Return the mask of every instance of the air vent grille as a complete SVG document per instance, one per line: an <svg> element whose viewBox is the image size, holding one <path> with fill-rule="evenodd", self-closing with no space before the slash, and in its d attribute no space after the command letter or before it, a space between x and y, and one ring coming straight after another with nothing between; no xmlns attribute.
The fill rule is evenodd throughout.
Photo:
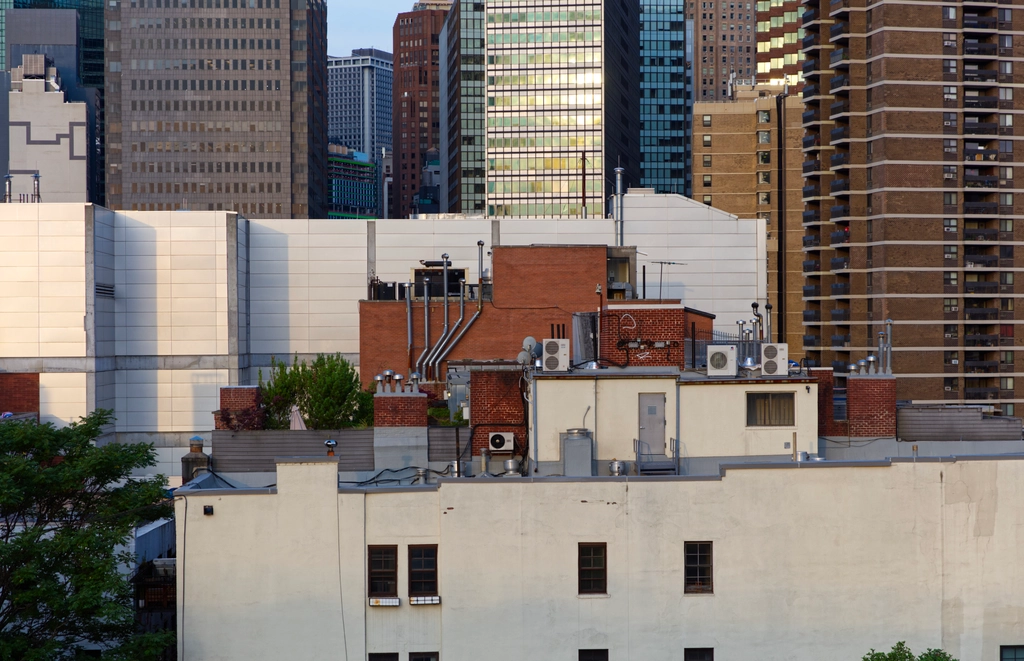
<svg viewBox="0 0 1024 661"><path fill-rule="evenodd" d="M95 296L102 298L115 298L115 285L97 283L95 286Z"/></svg>

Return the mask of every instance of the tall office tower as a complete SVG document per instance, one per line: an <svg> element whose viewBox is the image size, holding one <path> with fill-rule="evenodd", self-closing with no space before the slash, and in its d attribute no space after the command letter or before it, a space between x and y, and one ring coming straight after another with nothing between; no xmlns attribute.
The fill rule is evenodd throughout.
<svg viewBox="0 0 1024 661"><path fill-rule="evenodd" d="M659 193L677 193L690 196L689 185L691 168L690 146L693 91L691 72L692 63L687 53L691 46L686 39L686 0L641 0L640 44L641 186L655 189Z"/></svg>
<svg viewBox="0 0 1024 661"><path fill-rule="evenodd" d="M354 49L350 57L329 57L327 65L328 85L328 138L331 143L341 145L367 154L375 164L381 159L381 149L391 149L392 115L392 54L375 49Z"/></svg>
<svg viewBox="0 0 1024 661"><path fill-rule="evenodd" d="M772 340L789 343L791 359L798 360L802 357L803 313L802 290L804 279L801 265L803 260L802 191L802 99L797 95L783 95L781 87L754 86L736 89L733 101L694 103L693 199L743 218L761 217L766 220L768 263L768 300L773 306L771 314Z"/></svg>
<svg viewBox="0 0 1024 661"><path fill-rule="evenodd" d="M614 167L623 166L627 185L640 183L639 76L639 0L578 0L568 3L550 0L516 5L492 3L487 10L487 216L604 216L606 198L614 192Z"/></svg>
<svg viewBox="0 0 1024 661"><path fill-rule="evenodd" d="M106 5L106 50L107 206L117 209L228 209L256 218L326 217L327 207L327 140L326 5L324 0L166 0L124 0Z"/></svg>
<svg viewBox="0 0 1024 661"><path fill-rule="evenodd" d="M831 118L834 128L810 123L807 138L821 165L807 165L832 171L830 226L811 215L806 240L830 245L834 255L813 266L807 285L829 282L830 287L808 292L807 311L820 314L821 324L808 322L805 344L811 356L838 369L871 353L886 319L894 319L894 365L899 399L993 404L1011 415L1024 387L1016 388L1015 358L1024 310L1017 312L1013 251L1023 238L1024 195L1015 185L1024 161L1024 144L1018 139L1015 119L1024 107L1020 86L1024 75L1014 57L1023 47L1024 6L991 3L907 4L885 0L867 6L863 0L811 1L807 10L828 13L832 26L820 22L803 44L813 72L831 65L834 75L813 81L834 97L808 110ZM815 213L823 184L814 183L805 191L808 213Z"/></svg>
<svg viewBox="0 0 1024 661"><path fill-rule="evenodd" d="M105 131L103 111L104 107L104 10L102 0L0 0L0 59L10 64L16 64L24 53L45 53L53 57L71 99L87 101L91 137L89 201L105 204ZM68 71L67 64L71 58L69 46L75 51L77 71ZM78 19L70 18L65 10L75 10ZM74 34L70 34L72 22ZM0 70L6 68L0 63Z"/></svg>
<svg viewBox="0 0 1024 661"><path fill-rule="evenodd" d="M755 10L752 2L738 2L731 0L688 0L688 16L694 23L694 38L693 51L695 58L693 71L695 100L707 100L726 99L729 95L730 81L742 85L753 81L756 70L757 39L755 35ZM695 59L700 56L699 65Z"/></svg>
<svg viewBox="0 0 1024 661"><path fill-rule="evenodd" d="M426 163L426 153L430 150L440 151L441 120L439 75L440 67L440 35L451 1L416 2L411 11L399 14L393 26L394 58L392 141L394 154L395 179L390 213L393 218L404 218L417 211L416 201L423 167Z"/></svg>
<svg viewBox="0 0 1024 661"><path fill-rule="evenodd" d="M482 215L486 208L486 95L485 3L471 0L456 0L448 14L442 33L442 120L443 138L441 146L441 205L444 212Z"/></svg>
<svg viewBox="0 0 1024 661"><path fill-rule="evenodd" d="M803 5L800 0L757 0L756 7L757 57L757 69L756 80L759 84L789 85L790 92L801 91L803 83L803 56L801 50L801 41L804 36L803 22L813 20L815 15L811 12L804 16Z"/></svg>

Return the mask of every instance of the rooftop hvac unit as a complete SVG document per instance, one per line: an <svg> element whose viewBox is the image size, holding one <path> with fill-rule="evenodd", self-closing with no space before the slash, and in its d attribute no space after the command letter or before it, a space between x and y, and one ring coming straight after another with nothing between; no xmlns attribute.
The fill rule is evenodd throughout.
<svg viewBox="0 0 1024 661"><path fill-rule="evenodd" d="M777 344L763 343L761 346L761 365L762 375L769 376L788 376L788 344L782 343Z"/></svg>
<svg viewBox="0 0 1024 661"><path fill-rule="evenodd" d="M514 432L493 432L489 434L489 448L492 453L499 453L510 454L514 453Z"/></svg>
<svg viewBox="0 0 1024 661"><path fill-rule="evenodd" d="M543 339L542 344L543 349L542 356L542 367L544 372L549 372L558 371L563 372L569 370L571 365L569 354L569 339Z"/></svg>
<svg viewBox="0 0 1024 661"><path fill-rule="evenodd" d="M707 347L707 372L708 376L730 376L735 377L737 374L737 345L711 345Z"/></svg>

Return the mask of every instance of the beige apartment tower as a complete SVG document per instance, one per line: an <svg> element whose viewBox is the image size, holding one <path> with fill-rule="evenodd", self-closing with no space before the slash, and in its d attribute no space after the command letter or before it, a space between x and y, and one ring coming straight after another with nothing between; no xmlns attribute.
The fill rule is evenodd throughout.
<svg viewBox="0 0 1024 661"><path fill-rule="evenodd" d="M107 206L119 210L232 210L253 218L326 217L326 156L327 152L326 5L323 0L117 0L106 5L106 74Z"/></svg>
<svg viewBox="0 0 1024 661"><path fill-rule="evenodd" d="M1020 189L1024 151L1017 126L1022 125L1024 63L1014 56L1024 52L1024 6L986 1L923 3L812 0L805 5L805 147L806 309L804 348L812 361L844 373L849 365L871 354L887 319L893 319L894 369L898 377L898 398L932 402L984 404L1011 416L1024 391L1024 354L1018 353L1024 340L1024 315L1014 281L1024 232L1024 193Z"/></svg>
<svg viewBox="0 0 1024 661"><path fill-rule="evenodd" d="M742 218L764 218L767 226L767 280L768 300L771 304L772 340L790 344L790 359L802 359L803 310L802 293L802 199L801 148L803 103L799 96L782 94L782 87L746 86L736 90L732 101L694 103L693 184L694 199Z"/></svg>

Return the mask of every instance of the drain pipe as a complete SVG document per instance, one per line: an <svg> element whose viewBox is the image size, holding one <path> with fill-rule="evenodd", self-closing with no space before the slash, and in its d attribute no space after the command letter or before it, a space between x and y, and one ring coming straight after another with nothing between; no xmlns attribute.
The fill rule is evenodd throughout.
<svg viewBox="0 0 1024 661"><path fill-rule="evenodd" d="M460 313L458 318L452 327L450 332L447 336L442 338L435 349L435 354L432 358L434 373L439 378L440 374L441 360L441 355L447 341L453 337L460 327L465 318L465 279L459 279L460 288L459 307Z"/></svg>
<svg viewBox="0 0 1024 661"><path fill-rule="evenodd" d="M407 366L411 372L413 358L412 354L413 350L413 328L412 305L412 283L405 283L405 292L407 319Z"/></svg>
<svg viewBox="0 0 1024 661"><path fill-rule="evenodd" d="M430 308L429 304L430 294L429 288L430 282L430 278L425 278L423 282L424 290L424 349L416 363L416 371L426 377L421 368L425 358L430 350Z"/></svg>
<svg viewBox="0 0 1024 661"><path fill-rule="evenodd" d="M424 377L430 378L429 370L436 353L443 344L448 339L449 333L449 309L448 286L448 276L449 254L442 254L443 274L443 326L441 334L437 342L430 350L424 363Z"/></svg>

